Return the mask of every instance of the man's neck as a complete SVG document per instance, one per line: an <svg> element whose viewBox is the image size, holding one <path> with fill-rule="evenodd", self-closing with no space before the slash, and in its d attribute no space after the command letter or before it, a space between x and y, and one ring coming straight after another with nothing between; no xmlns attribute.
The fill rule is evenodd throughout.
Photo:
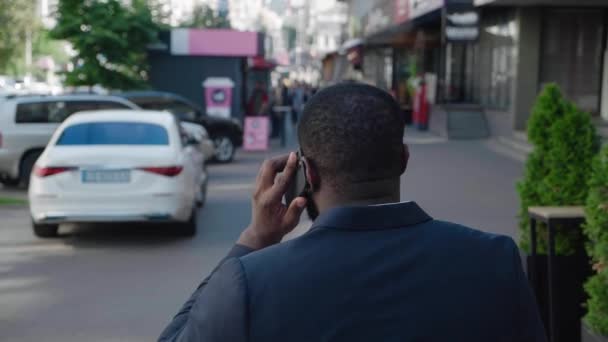
<svg viewBox="0 0 608 342"><path fill-rule="evenodd" d="M336 207L351 206L363 206L396 203L400 202L400 179L396 179L384 180L380 181L361 183L352 186L350 191L343 189L337 192L331 191L321 192L317 198L316 203L321 214Z"/></svg>

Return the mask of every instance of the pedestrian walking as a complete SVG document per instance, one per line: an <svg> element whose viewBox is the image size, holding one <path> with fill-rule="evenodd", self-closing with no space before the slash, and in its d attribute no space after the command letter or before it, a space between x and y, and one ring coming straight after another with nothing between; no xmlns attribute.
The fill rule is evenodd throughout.
<svg viewBox="0 0 608 342"><path fill-rule="evenodd" d="M297 124L300 116L304 107L306 100L306 96L305 89L302 83L298 82L295 82L292 94L292 108L293 106L292 115L292 121L295 126Z"/></svg>
<svg viewBox="0 0 608 342"><path fill-rule="evenodd" d="M401 175L407 170L409 155L407 146L403 144L404 120L394 99L387 93L371 86L358 84L340 84L320 91L306 106L298 126L299 152L265 161L257 178L252 199L252 219L229 254L197 289L161 335L160 341L291 341L349 341L391 341L546 342L536 303L522 269L518 248L511 238L482 232L465 226L434 219L413 201L400 202ZM284 236L295 228L304 209L313 221L311 230L299 238L281 243ZM283 202L285 193L302 194L291 201ZM369 121L373 112L373 126Z"/></svg>
<svg viewBox="0 0 608 342"><path fill-rule="evenodd" d="M258 81L255 85L254 89L251 94L247 104L247 112L248 116L260 116L268 114L269 106L269 96L264 83Z"/></svg>

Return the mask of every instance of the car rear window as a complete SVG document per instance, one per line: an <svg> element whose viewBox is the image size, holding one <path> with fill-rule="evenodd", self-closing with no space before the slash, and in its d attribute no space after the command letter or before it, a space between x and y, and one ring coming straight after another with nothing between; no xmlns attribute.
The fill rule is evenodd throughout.
<svg viewBox="0 0 608 342"><path fill-rule="evenodd" d="M129 99L143 109L150 110L167 111L177 116L181 120L192 121L196 120L197 116L197 109L193 107L187 103L179 100L156 98L132 98L134 99Z"/></svg>
<svg viewBox="0 0 608 342"><path fill-rule="evenodd" d="M106 109L129 109L126 105L117 102L105 101L79 101L48 101L24 103L18 104L15 119L15 123L61 123L72 114L80 111Z"/></svg>
<svg viewBox="0 0 608 342"><path fill-rule="evenodd" d="M138 145L168 145L169 141L168 134L165 128L159 125L147 123L125 122L94 122L73 125L65 128L57 142L57 145Z"/></svg>

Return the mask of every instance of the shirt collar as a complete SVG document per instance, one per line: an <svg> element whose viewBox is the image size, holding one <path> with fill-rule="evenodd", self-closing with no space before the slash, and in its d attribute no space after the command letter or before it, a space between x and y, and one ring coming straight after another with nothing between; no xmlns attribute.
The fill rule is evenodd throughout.
<svg viewBox="0 0 608 342"><path fill-rule="evenodd" d="M382 229L401 228L426 222L433 219L427 214L414 202L402 202L398 203L366 206L349 206L334 208L319 216L313 223L312 229L319 228L332 228L348 230L365 230Z"/></svg>

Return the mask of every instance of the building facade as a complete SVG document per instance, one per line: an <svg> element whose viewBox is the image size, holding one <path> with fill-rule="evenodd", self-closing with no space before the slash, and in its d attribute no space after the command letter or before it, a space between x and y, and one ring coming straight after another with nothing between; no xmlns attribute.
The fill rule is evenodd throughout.
<svg viewBox="0 0 608 342"><path fill-rule="evenodd" d="M479 85L474 98L490 109L489 119L518 131L524 130L537 94L546 83L557 83L566 97L582 109L588 112L599 122L608 119L608 52L606 48L608 21L608 2L601 0L529 0L525 1L475 0L482 17L480 42L471 53L478 53L480 69L479 75L473 75Z"/></svg>
<svg viewBox="0 0 608 342"><path fill-rule="evenodd" d="M608 1L600 0L344 0L349 6L349 20L345 30L344 44L326 64L333 67L333 73L325 69L324 77L334 82L346 73L348 78L357 78L393 92L405 108L412 103L408 82L418 74L432 75L435 107L453 104L475 104L483 109L492 133L498 135L507 135L524 130L537 94L546 83L556 82L567 97L599 120L608 118L608 68L607 35ZM340 55L347 64L340 66Z"/></svg>

